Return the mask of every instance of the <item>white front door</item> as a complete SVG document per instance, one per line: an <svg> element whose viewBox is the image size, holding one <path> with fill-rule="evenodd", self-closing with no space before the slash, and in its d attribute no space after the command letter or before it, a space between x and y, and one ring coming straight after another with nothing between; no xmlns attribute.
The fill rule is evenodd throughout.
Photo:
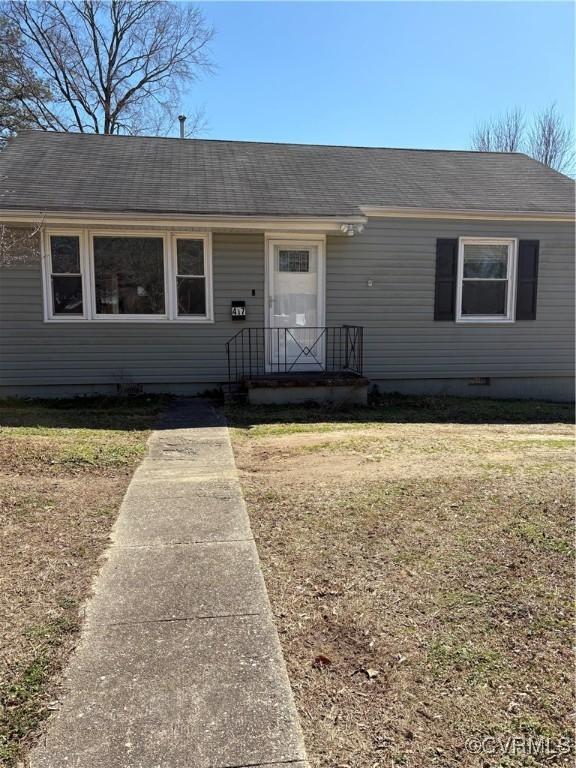
<svg viewBox="0 0 576 768"><path fill-rule="evenodd" d="M268 306L269 316L266 351L268 370L274 372L324 371L324 245L322 241L270 240L268 244Z"/></svg>

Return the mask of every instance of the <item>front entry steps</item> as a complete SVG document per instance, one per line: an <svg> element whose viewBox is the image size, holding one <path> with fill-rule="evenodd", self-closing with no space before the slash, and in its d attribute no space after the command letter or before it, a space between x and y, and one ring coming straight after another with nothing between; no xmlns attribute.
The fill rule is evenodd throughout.
<svg viewBox="0 0 576 768"><path fill-rule="evenodd" d="M309 402L330 403L341 405L367 405L368 379L356 374L343 372L341 373L303 373L271 374L244 378L241 383L242 390L247 394L248 403L256 405L271 404L293 404Z"/></svg>

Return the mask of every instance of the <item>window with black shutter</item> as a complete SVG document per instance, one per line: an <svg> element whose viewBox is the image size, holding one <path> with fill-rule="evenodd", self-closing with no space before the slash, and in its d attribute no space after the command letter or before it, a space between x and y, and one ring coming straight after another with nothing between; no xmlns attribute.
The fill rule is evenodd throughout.
<svg viewBox="0 0 576 768"><path fill-rule="evenodd" d="M484 238L462 237L458 239L437 239L435 302L435 319L467 323L512 322L516 320L532 320L536 317L539 241L518 240L511 238Z"/></svg>

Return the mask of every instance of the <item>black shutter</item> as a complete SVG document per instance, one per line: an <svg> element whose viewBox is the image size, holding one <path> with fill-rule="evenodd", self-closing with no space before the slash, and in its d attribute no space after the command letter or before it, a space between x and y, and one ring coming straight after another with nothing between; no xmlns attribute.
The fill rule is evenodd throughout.
<svg viewBox="0 0 576 768"><path fill-rule="evenodd" d="M455 321L458 241L457 239L437 239L436 260L435 294L434 319L438 321Z"/></svg>
<svg viewBox="0 0 576 768"><path fill-rule="evenodd" d="M538 272L539 256L539 240L520 240L518 250L516 309L516 320L536 320Z"/></svg>

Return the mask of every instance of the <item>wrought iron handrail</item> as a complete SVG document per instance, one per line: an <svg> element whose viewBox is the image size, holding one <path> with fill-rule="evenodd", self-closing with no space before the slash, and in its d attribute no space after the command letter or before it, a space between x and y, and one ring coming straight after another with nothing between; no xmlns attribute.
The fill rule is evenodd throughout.
<svg viewBox="0 0 576 768"><path fill-rule="evenodd" d="M305 327L244 327L228 340L226 347L229 385L237 384L246 379L267 375L308 373L313 372L333 374L343 373L362 374L363 366L363 327L344 325L339 326Z"/></svg>

